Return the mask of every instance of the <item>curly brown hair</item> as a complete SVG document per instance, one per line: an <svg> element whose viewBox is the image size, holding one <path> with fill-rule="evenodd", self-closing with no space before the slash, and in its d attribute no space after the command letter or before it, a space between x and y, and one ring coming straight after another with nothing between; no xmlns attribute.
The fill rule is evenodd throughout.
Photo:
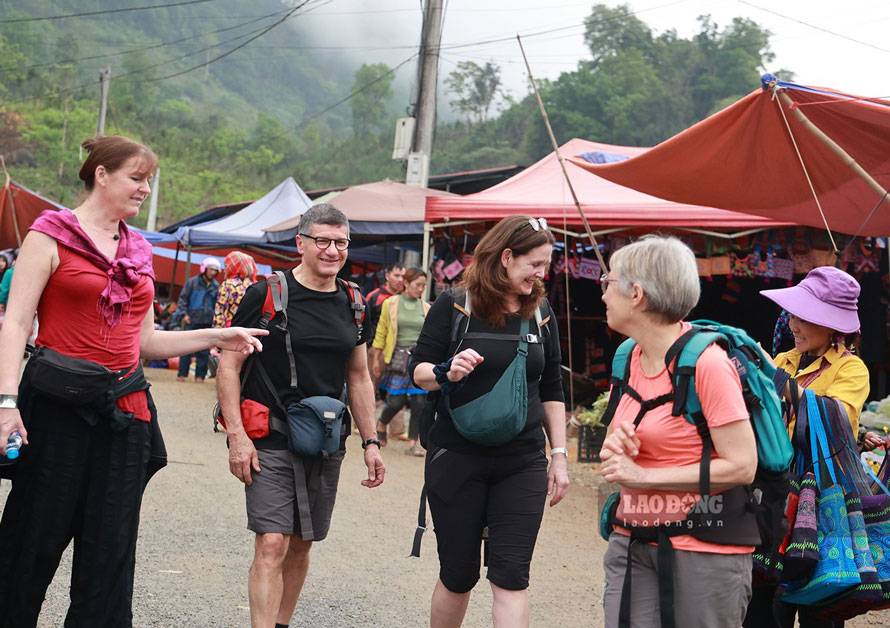
<svg viewBox="0 0 890 628"><path fill-rule="evenodd" d="M517 256L523 255L544 244L553 244L556 240L548 229L534 229L531 224L532 217L528 215L512 215L503 219L484 235L475 248L473 260L465 270L462 285L471 295L472 313L495 327L504 327L508 318L507 297L511 288L506 271L501 262L502 251L509 249ZM540 301L545 295L544 283L537 281L530 295L519 295L520 313L524 319L531 318Z"/></svg>

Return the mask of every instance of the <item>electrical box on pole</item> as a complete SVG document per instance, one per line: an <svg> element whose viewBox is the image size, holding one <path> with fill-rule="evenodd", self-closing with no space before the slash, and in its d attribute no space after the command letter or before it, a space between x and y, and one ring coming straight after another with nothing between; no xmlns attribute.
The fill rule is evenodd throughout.
<svg viewBox="0 0 890 628"><path fill-rule="evenodd" d="M415 118L411 117L405 117L396 119L396 126L392 159L397 160L403 160L407 158L411 150L415 127Z"/></svg>
<svg viewBox="0 0 890 628"><path fill-rule="evenodd" d="M406 184L421 187L425 187L428 181L429 165L429 158L426 154L417 152L411 152L407 158Z"/></svg>

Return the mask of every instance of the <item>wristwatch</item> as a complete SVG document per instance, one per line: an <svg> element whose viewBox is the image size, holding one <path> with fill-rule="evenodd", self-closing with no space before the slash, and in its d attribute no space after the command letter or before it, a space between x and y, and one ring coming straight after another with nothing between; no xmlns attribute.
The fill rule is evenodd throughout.
<svg viewBox="0 0 890 628"><path fill-rule="evenodd" d="M375 438L364 440L361 445L362 449L366 449L368 445L376 445L380 450L381 444L380 440L379 440Z"/></svg>
<svg viewBox="0 0 890 628"><path fill-rule="evenodd" d="M551 458L554 454L562 454L566 456L567 458L568 454L568 451L566 447L556 447L550 449L550 454Z"/></svg>
<svg viewBox="0 0 890 628"><path fill-rule="evenodd" d="M0 409L12 409L17 408L17 394L0 394Z"/></svg>

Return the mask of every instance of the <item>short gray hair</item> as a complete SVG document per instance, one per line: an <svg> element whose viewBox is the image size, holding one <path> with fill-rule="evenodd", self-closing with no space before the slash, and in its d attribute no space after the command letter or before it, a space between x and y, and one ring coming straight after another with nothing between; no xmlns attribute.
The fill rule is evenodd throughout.
<svg viewBox="0 0 890 628"><path fill-rule="evenodd" d="M648 303L647 311L665 323L673 323L684 319L696 305L700 297L701 289L697 265L693 251L676 237L649 235L616 251L611 258L611 267L620 280L618 286L626 295L631 292L633 284L640 284Z"/></svg>
<svg viewBox="0 0 890 628"><path fill-rule="evenodd" d="M313 225L345 226L347 229L347 238L349 235L349 224L345 214L332 204L323 203L314 205L304 212L300 219L298 229L298 233L311 234Z"/></svg>

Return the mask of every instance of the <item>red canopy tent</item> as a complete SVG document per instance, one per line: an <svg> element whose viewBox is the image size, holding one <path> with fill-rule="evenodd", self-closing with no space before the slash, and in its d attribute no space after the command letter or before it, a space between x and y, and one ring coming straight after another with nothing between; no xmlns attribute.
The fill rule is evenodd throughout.
<svg viewBox="0 0 890 628"><path fill-rule="evenodd" d="M581 151L568 152L573 163L605 179L654 196L679 202L717 207L857 235L890 236L890 199L885 191L890 187L890 101L858 98L840 92L785 83L767 74L763 80L763 88L651 149L620 163L594 164L580 157Z"/></svg>
<svg viewBox="0 0 890 628"><path fill-rule="evenodd" d="M62 206L35 193L9 179L7 174L4 186L0 192L0 249L13 248L19 248L30 226L43 211L49 209L61 210Z"/></svg>
<svg viewBox="0 0 890 628"><path fill-rule="evenodd" d="M709 207L677 203L650 196L606 180L569 173L585 215L592 226L616 228L645 227L655 228L668 227L719 235L716 231L737 230L757 230L787 226L793 224ZM426 204L426 219L428 223L453 223L457 221L497 220L512 214L523 213L546 218L552 227L561 227L564 221L571 228L582 224L566 185L555 154L551 153L525 170L495 186L477 193L459 197L429 197ZM591 154L593 159L614 160L645 154L648 149L605 144L574 138L559 148L562 155Z"/></svg>

